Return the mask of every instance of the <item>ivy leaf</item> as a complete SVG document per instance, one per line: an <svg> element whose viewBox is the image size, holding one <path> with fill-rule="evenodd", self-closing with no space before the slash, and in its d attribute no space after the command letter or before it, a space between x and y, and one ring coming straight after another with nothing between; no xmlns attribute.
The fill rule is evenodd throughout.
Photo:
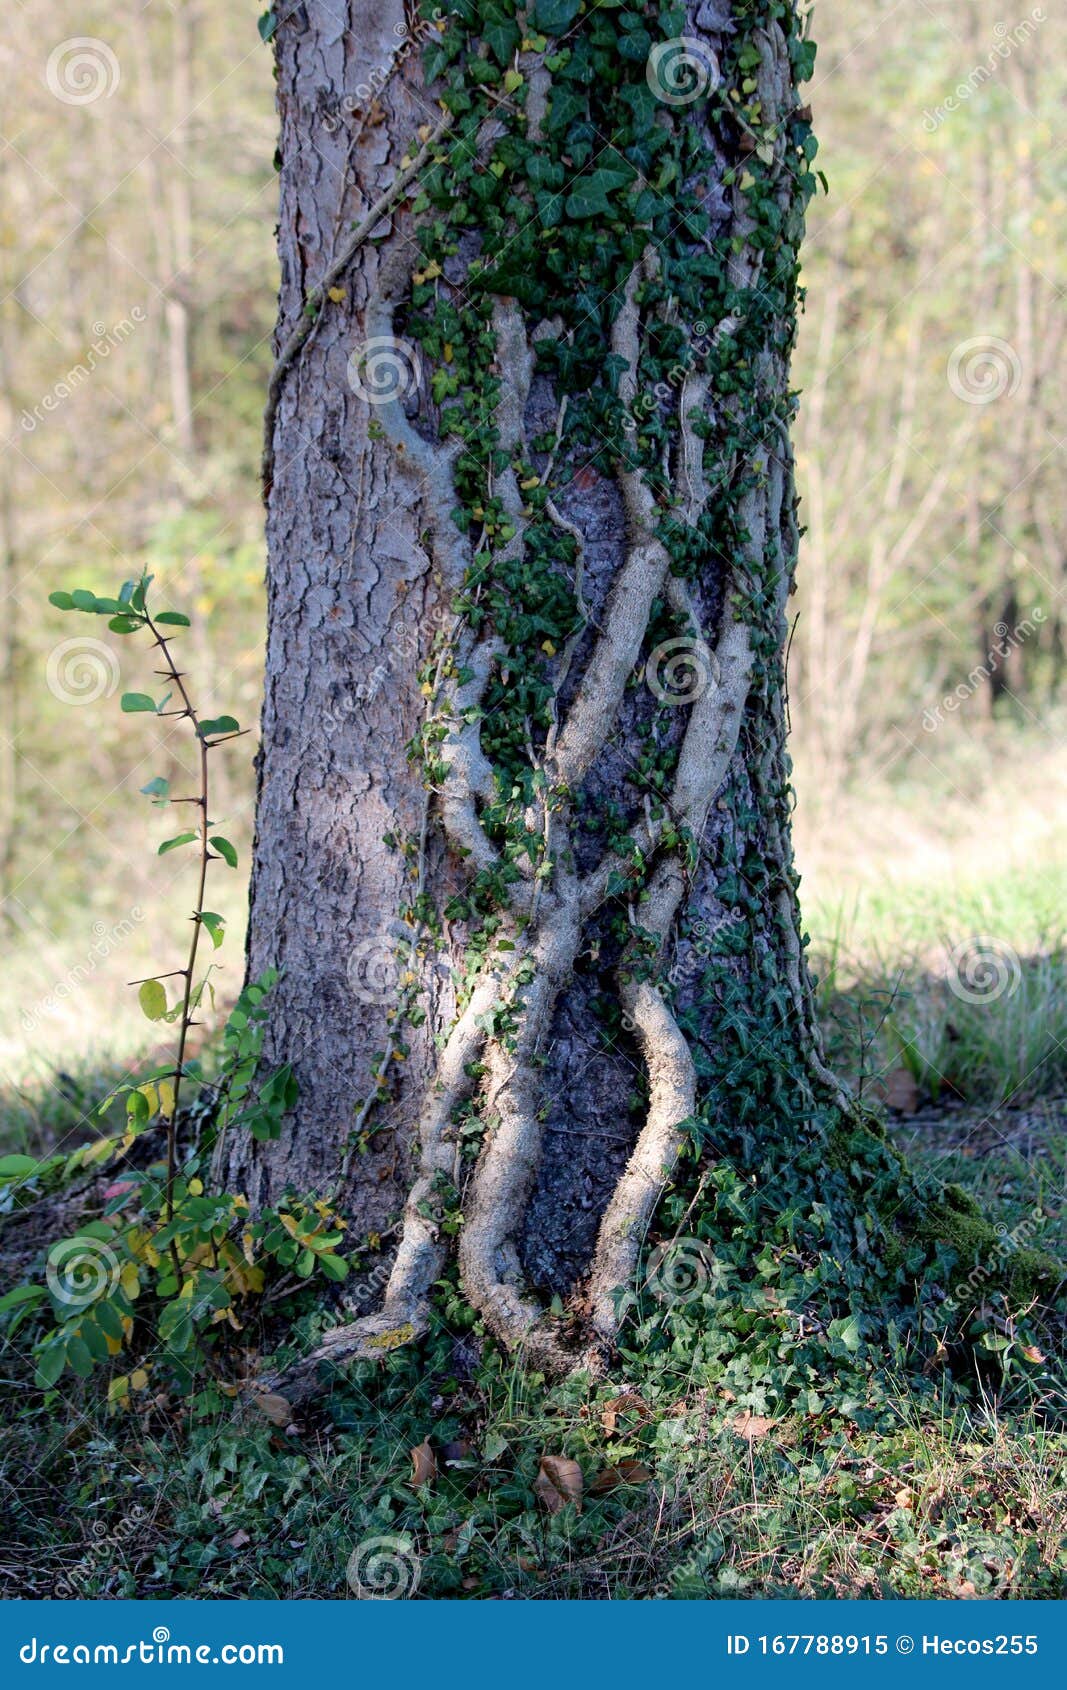
<svg viewBox="0 0 1067 1690"><path fill-rule="evenodd" d="M549 35L557 36L570 27L580 11L581 0L538 0L531 15L531 20L535 27Z"/></svg>
<svg viewBox="0 0 1067 1690"><path fill-rule="evenodd" d="M609 203L607 195L625 186L633 179L633 171L601 167L594 170L587 176L578 179L567 201L567 214L573 220L610 215L613 209Z"/></svg>
<svg viewBox="0 0 1067 1690"><path fill-rule="evenodd" d="M231 733L239 731L239 724L236 719L227 715L201 722L201 734L206 737L214 735Z"/></svg>
<svg viewBox="0 0 1067 1690"><path fill-rule="evenodd" d="M586 98L584 92L565 85L556 85L551 92L547 128L552 132L564 131L574 120L584 117L586 109Z"/></svg>
<svg viewBox="0 0 1067 1690"><path fill-rule="evenodd" d="M123 693L121 700L121 708L124 713L156 712L156 703L149 695L141 693Z"/></svg>
<svg viewBox="0 0 1067 1690"><path fill-rule="evenodd" d="M196 831L190 830L173 837L163 842L158 848L157 854L162 855L177 847L193 841L198 837Z"/></svg>
<svg viewBox="0 0 1067 1690"><path fill-rule="evenodd" d="M207 911L200 911L200 921L212 939L213 947L217 949L222 944L225 934L225 918L215 912Z"/></svg>
<svg viewBox="0 0 1067 1690"><path fill-rule="evenodd" d="M854 1354L861 1348L863 1340L858 1317L854 1314L847 1317L831 1321L826 1329L832 1341L839 1342L849 1354Z"/></svg>
<svg viewBox="0 0 1067 1690"><path fill-rule="evenodd" d="M160 981L152 979L144 981L139 988L139 1002L143 1012L150 1021L159 1021L167 1012L167 1002L165 989Z"/></svg>
<svg viewBox="0 0 1067 1690"><path fill-rule="evenodd" d="M210 843L231 868L236 869L238 864L238 855L236 849L229 840L222 836L211 836Z"/></svg>
<svg viewBox="0 0 1067 1690"><path fill-rule="evenodd" d="M521 39L519 30L513 19L500 17L490 19L482 25L482 36L500 65L506 68Z"/></svg>
<svg viewBox="0 0 1067 1690"><path fill-rule="evenodd" d="M798 83L810 80L813 74L817 49L817 44L812 40L794 41L791 49L795 78Z"/></svg>

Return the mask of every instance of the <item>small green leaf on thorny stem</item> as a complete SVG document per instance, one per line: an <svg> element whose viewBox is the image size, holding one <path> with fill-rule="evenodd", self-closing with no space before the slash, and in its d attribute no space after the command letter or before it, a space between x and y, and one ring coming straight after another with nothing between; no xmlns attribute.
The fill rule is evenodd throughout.
<svg viewBox="0 0 1067 1690"><path fill-rule="evenodd" d="M224 936L225 918L217 913L209 911L200 911L199 918L211 938L213 945L216 949L222 944Z"/></svg>
<svg viewBox="0 0 1067 1690"><path fill-rule="evenodd" d="M177 847L196 840L198 836L195 831L186 831L163 842L158 848L158 854L162 855Z"/></svg>
<svg viewBox="0 0 1067 1690"><path fill-rule="evenodd" d="M165 989L159 981L153 979L144 981L139 988L139 1002L144 1013L150 1021L159 1021L167 1012L167 1002Z"/></svg>

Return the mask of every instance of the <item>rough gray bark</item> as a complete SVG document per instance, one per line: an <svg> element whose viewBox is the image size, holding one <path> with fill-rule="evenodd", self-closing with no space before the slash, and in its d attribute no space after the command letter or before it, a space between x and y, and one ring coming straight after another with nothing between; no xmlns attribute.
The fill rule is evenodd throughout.
<svg viewBox="0 0 1067 1690"><path fill-rule="evenodd" d="M400 910L407 896L402 860L383 845L383 834L418 828L424 796L402 750L418 729L424 706L415 674L425 632L440 612L441 598L421 536L427 524L418 486L398 476L389 443L367 438L372 412L350 387L346 368L388 247L367 244L345 282L346 299L323 314L286 382L275 434L274 470L268 505L268 634L248 964L252 978L274 965L283 973L274 995L266 1061L292 1061L300 1087L300 1105L284 1140L262 1153L236 1139L230 1150L232 1172L260 1202L290 1183L320 1190L336 1178L358 1104L374 1092L373 1055L387 1044ZM431 113L425 98L403 75L389 78L386 122L371 123L358 91L397 57L404 20L403 0L355 0L349 6L301 8L282 25L277 46L281 158L279 348L300 320L305 298L326 271L337 243L395 177L402 148ZM428 980L431 1015L412 1048L388 1128L353 1166L351 1206L371 1226L386 1221L397 1205L397 1188L389 1174L410 1128L412 1107L431 1070L432 1036L449 1015L453 998L445 972L435 969Z"/></svg>

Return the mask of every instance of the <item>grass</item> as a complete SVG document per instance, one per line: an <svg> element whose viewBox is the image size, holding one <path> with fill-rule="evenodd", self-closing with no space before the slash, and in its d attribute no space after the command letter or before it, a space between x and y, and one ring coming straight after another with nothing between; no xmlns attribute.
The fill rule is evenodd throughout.
<svg viewBox="0 0 1067 1690"><path fill-rule="evenodd" d="M1067 1095L1067 783L1058 759L1043 747L1007 740L996 756L960 744L943 778L926 768L923 785L867 781L823 806L816 778L801 771L797 833L803 902L821 1019L833 1059L841 1071L882 1099L911 1100L910 1106L959 1099L979 1105L1023 1104Z"/></svg>

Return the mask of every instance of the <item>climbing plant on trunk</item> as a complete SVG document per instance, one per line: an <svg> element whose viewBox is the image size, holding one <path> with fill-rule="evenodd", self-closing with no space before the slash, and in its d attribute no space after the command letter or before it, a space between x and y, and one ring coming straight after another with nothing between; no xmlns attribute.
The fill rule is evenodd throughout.
<svg viewBox="0 0 1067 1690"><path fill-rule="evenodd" d="M816 184L811 115L796 91L815 59L802 18L787 0L689 0L689 4L466 0L409 12L390 0L311 1L271 17L281 124L280 316L263 462L270 556L268 649L250 941L251 974L278 967L265 1054L295 1070L301 1099L273 1144L233 1143L231 1171L263 1203L288 1182L341 1192L358 1237L392 1255L380 1308L330 1334L311 1361L381 1354L425 1333L450 1275L449 1304L549 1372L610 1361L634 1304L699 1305L719 1347L741 1346L761 1322L802 1382L863 1343L876 1307L915 1306L915 1280L993 1236L957 1195L922 1191L822 1061L791 855L785 647L798 537L789 380L804 208Z"/></svg>

